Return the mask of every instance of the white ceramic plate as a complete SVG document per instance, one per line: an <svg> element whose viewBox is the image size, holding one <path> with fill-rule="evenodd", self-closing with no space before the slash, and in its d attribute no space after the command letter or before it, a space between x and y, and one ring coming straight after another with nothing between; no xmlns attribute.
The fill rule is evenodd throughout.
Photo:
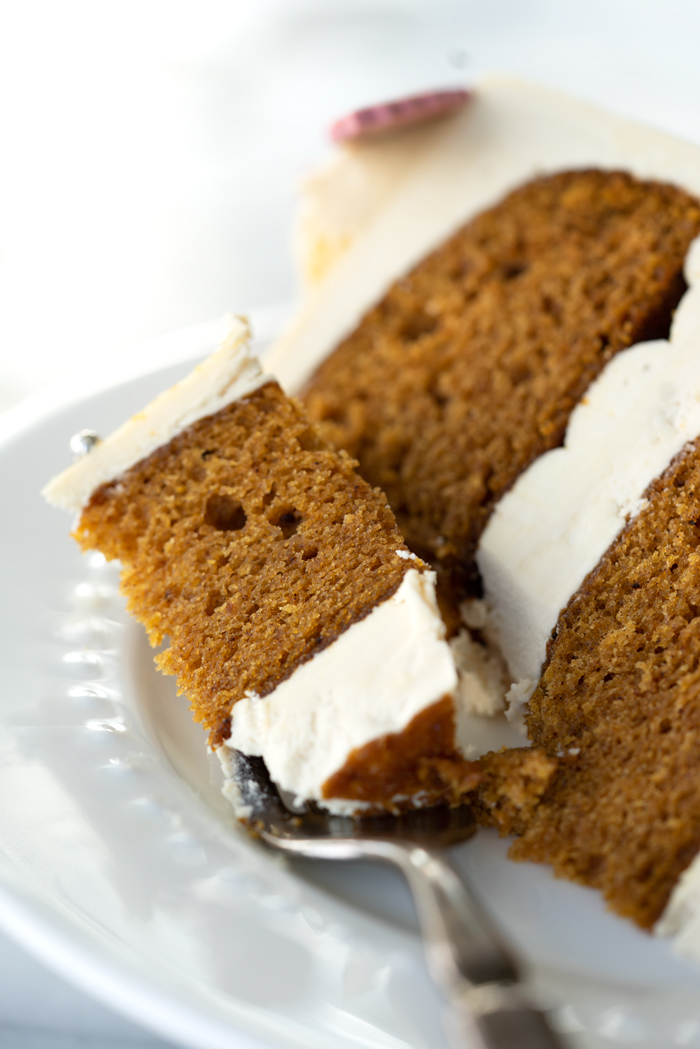
<svg viewBox="0 0 700 1049"><path fill-rule="evenodd" d="M68 518L44 505L37 492L48 478L68 463L68 438L84 426L106 433L188 369L179 363L65 404L17 411L0 444L1 651L0 742L0 920L7 930L68 978L166 1037L198 1049L270 1046L312 1049L446 1049L438 1001L425 972L410 899L398 876L374 866L284 865L237 832L221 794L219 764L206 756L204 734L190 721L186 702L155 669L142 631L126 617L117 589L116 571L98 556L82 557L68 536ZM454 851L454 859L530 969L534 982L575 1045L700 1046L700 970L672 956L669 947L606 913L596 893L553 879L546 868L506 861L507 843L485 832ZM177 345L202 354L213 337L209 327Z"/></svg>

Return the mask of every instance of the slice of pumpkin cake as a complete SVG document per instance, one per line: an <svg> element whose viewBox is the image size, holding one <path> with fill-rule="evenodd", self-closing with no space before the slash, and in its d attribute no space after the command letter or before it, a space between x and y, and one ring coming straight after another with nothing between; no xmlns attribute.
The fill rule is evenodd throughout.
<svg viewBox="0 0 700 1049"><path fill-rule="evenodd" d="M571 417L563 447L547 453L528 469L498 504L482 537L477 558L493 622L514 679L511 701L523 711L532 744L558 763L558 771L538 798L527 783L509 810L502 799L522 787L522 773L508 767L511 752L491 753L484 761L485 782L478 805L482 821L520 835L511 850L512 857L550 863L558 874L601 890L610 907L643 927L677 936L682 951L700 956L700 516L700 240L685 261L688 288L677 310L668 340L636 345L612 359Z"/></svg>
<svg viewBox="0 0 700 1049"><path fill-rule="evenodd" d="M311 182L308 195L338 234L338 251L307 293L297 320L272 352L273 367L287 389L298 393L328 439L358 459L360 473L385 491L408 546L437 569L441 587L454 606L479 588L474 553L494 507L533 460L562 442L570 413L608 361L628 345L668 335L673 312L684 290L682 267L690 244L700 231L700 151L693 146L525 82L492 78L476 85L467 107L442 121L377 143L351 143ZM319 239L319 219L304 236Z"/></svg>
<svg viewBox="0 0 700 1049"><path fill-rule="evenodd" d="M493 750L481 759L482 779L473 802L481 821L518 836L512 856L550 863L557 873L600 890L611 907L645 927L676 936L680 948L700 958L700 617L700 262L699 229L700 149L534 85L494 79L478 84L469 107L437 126L337 155L322 177L322 195L311 186L326 222L313 221L311 234L336 230L335 250L313 274L301 314L273 353L274 368L292 390L300 390L327 435L356 454L367 477L384 485L409 545L434 563L457 596L473 583L484 588L479 620L506 658L514 685L509 694L511 716L523 714L535 751ZM359 171L379 193L366 193Z"/></svg>
<svg viewBox="0 0 700 1049"><path fill-rule="evenodd" d="M215 748L231 747L262 757L280 787L339 811L395 808L443 800L458 802L478 778L474 765L463 758L455 738L455 670L435 603L433 574L405 546L383 493L359 477L348 454L331 449L296 402L289 399L249 352L247 326L239 322L219 351L49 484L44 493L49 501L79 514L73 534L84 550L95 549L122 563L122 588L132 614L145 625L152 645L169 644L156 658L161 670L175 675Z"/></svg>
<svg viewBox="0 0 700 1049"><path fill-rule="evenodd" d="M313 375L302 394L306 407L332 442L358 459L362 475L385 491L410 548L450 571L460 597L466 593L478 541L496 503L533 460L562 441L570 412L605 365L622 348L669 333L670 319L684 289L682 266L689 245L700 230L700 203L681 189L618 172L568 171L531 181L476 218L395 283Z"/></svg>

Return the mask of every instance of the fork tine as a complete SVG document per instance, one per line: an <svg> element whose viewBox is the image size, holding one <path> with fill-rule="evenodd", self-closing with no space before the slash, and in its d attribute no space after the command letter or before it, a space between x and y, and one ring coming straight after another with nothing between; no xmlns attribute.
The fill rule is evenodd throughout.
<svg viewBox="0 0 700 1049"><path fill-rule="evenodd" d="M433 847L463 840L474 832L475 822L469 810L418 810L400 817L377 817L358 819L331 816L311 809L298 814L286 810L262 760L234 752L233 773L242 804L250 811L247 820L250 829L271 846L296 855L330 860L373 859L396 865L407 878L417 908L429 971L449 1002L458 1046L467 1043L489 1049L563 1049L543 1013L528 1002L519 987L517 968L490 923L455 871Z"/></svg>
<svg viewBox="0 0 700 1049"><path fill-rule="evenodd" d="M262 758L249 756L233 750L233 776L237 785L246 821L258 834L264 829L272 833L281 830L287 839L290 835L309 838L352 838L415 842L432 847L447 847L468 839L476 832L476 822L470 809L466 806L456 809L444 805L412 810L396 815L382 814L359 818L329 814L312 804L297 810L291 810L285 806L284 799L271 779Z"/></svg>

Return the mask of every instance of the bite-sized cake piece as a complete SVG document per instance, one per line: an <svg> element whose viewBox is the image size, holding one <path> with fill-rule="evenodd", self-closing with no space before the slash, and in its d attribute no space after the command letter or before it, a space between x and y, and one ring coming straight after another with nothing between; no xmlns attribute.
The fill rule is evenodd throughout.
<svg viewBox="0 0 700 1049"><path fill-rule="evenodd" d="M672 313L683 291L682 265L689 245L700 229L698 150L527 85L497 82L479 86L469 107L416 141L415 157L400 180L395 167L399 145L385 155L389 184L381 190L381 207L365 217L354 240L307 301L298 322L273 353L274 365L290 388L300 389L310 414L331 441L359 459L361 474L385 491L409 547L444 571L458 601L476 580L473 554L495 504L535 458L561 443L570 412L608 360L627 345L668 334ZM357 148L340 173L357 167Z"/></svg>
<svg viewBox="0 0 700 1049"><path fill-rule="evenodd" d="M122 562L122 586L131 612L144 624L152 644L170 643L156 659L162 670L174 674L215 749L227 745L262 756L278 785L339 812L460 800L479 778L474 765L465 759L455 737L455 669L435 602L433 574L405 547L384 495L359 478L347 453L331 450L301 410L258 365L247 349L248 330L240 322L217 353L54 481L44 491L49 501L80 513L74 534L83 549L96 549Z"/></svg>

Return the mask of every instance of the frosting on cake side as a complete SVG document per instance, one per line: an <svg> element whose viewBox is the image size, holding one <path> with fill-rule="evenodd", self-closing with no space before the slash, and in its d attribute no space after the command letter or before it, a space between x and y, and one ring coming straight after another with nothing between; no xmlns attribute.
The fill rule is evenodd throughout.
<svg viewBox="0 0 700 1049"><path fill-rule="evenodd" d="M438 125L408 133L400 146L404 160L402 172L397 171L394 153L388 150L384 158L374 145L365 145L328 168L320 183L322 189L304 208L317 214L311 229L320 230L325 220L347 246L305 300L297 319L271 350L267 363L284 388L296 392L325 357L351 331L392 282L409 269L461 225L533 177L570 169L622 169L640 178L671 182L700 197L700 153L697 147L657 130L620 118L553 91L518 80L494 77L477 84L471 105ZM381 169L385 179L376 198L365 211L350 199L343 207L344 186L365 185L359 169L363 163L374 178ZM304 246L304 251L313 255L314 243Z"/></svg>
<svg viewBox="0 0 700 1049"><path fill-rule="evenodd" d="M41 493L49 503L74 512L80 511L97 487L116 478L200 419L215 413L230 403L244 397L272 379L262 371L258 361L249 351L250 330L244 318L232 317L230 331L219 349L181 381L162 393L143 411L128 420L106 440L97 444L90 452L48 483Z"/></svg>

